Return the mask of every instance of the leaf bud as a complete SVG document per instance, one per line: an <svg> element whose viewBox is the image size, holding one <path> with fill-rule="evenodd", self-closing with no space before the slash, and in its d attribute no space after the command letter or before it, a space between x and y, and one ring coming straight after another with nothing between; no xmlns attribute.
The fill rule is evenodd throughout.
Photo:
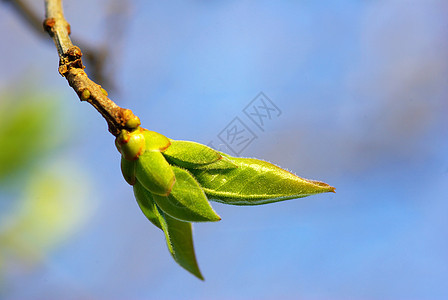
<svg viewBox="0 0 448 300"><path fill-rule="evenodd" d="M87 88L83 90L81 94L81 97L80 97L82 101L85 101L89 99L91 95L90 91Z"/></svg>
<svg viewBox="0 0 448 300"><path fill-rule="evenodd" d="M116 139L116 144L117 148L124 158L128 160L137 160L140 155L144 153L146 147L145 142L145 138L140 127L135 130L131 132L126 130L122 130Z"/></svg>
<svg viewBox="0 0 448 300"><path fill-rule="evenodd" d="M130 129L134 129L140 126L141 124L140 119L136 116L135 116L125 122L127 123L125 124L126 128Z"/></svg>

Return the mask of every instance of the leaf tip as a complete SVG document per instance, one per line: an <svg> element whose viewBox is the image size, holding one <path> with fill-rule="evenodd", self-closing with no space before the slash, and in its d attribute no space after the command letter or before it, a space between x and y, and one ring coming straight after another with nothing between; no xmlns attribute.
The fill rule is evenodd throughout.
<svg viewBox="0 0 448 300"><path fill-rule="evenodd" d="M215 215L212 220L211 218L210 221L215 222L221 221L222 219L219 215L215 213Z"/></svg>
<svg viewBox="0 0 448 300"><path fill-rule="evenodd" d="M336 193L335 189L336 188L324 182L318 181L317 180L313 180L305 179L307 181L322 189L322 192L329 192Z"/></svg>
<svg viewBox="0 0 448 300"><path fill-rule="evenodd" d="M205 280L204 276L200 273L198 274L194 274L196 277L202 281L206 281Z"/></svg>
<svg viewBox="0 0 448 300"><path fill-rule="evenodd" d="M222 220L222 219L212 208L212 210L207 213L207 214L200 218L202 219L199 220L195 220L191 222L217 222Z"/></svg>

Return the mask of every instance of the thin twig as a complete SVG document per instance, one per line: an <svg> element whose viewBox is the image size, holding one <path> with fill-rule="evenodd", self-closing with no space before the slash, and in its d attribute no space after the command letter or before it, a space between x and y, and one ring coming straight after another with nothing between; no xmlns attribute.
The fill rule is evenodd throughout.
<svg viewBox="0 0 448 300"><path fill-rule="evenodd" d="M62 0L45 0L45 6L46 18L44 22L44 29L49 33L53 40L58 51L59 57L59 73L67 79L69 84L75 91L78 95L81 101L86 101L96 108L106 120L109 126L109 131L116 137L122 129L129 128L129 124L135 124L135 122L127 122L138 118L134 115L131 110L122 108L116 105L112 100L107 97L107 93L101 86L90 80L84 71L84 67L81 59L82 53L78 47L73 45L69 36L70 32L70 26L64 17L62 6Z"/></svg>

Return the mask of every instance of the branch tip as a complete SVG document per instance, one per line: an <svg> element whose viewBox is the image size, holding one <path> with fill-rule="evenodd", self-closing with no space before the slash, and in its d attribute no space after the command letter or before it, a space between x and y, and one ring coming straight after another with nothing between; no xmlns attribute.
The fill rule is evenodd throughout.
<svg viewBox="0 0 448 300"><path fill-rule="evenodd" d="M43 23L44 30L52 37L58 51L59 57L59 66L58 70L61 75L66 78L69 84L77 94L81 101L86 101L92 105L103 117L107 121L110 132L116 137L122 129L134 129L135 124L140 124L138 118L133 114L131 110L122 108L117 105L109 98L106 90L96 83L89 79L84 70L84 66L81 58L83 54L80 48L72 44L70 37L71 27L64 17L63 13L61 0L45 0L46 18Z"/></svg>

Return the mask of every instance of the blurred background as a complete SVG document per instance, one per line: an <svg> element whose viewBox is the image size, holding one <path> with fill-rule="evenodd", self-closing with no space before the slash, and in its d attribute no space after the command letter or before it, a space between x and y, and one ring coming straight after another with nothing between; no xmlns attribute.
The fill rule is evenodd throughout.
<svg viewBox="0 0 448 300"><path fill-rule="evenodd" d="M80 0L63 2L75 43L95 59L88 60L86 71L107 88L113 101L136 112L145 127L175 139L192 140L222 149L228 147L220 135L236 117L256 136L237 155L271 161L306 178L324 181L336 187L337 194L325 194L257 207L240 207L211 203L223 219L216 223L195 224L194 237L197 257L206 281L201 282L177 265L168 253L162 232L146 220L119 170L119 155L104 120L89 104L81 103L57 71L58 57L53 43L29 22L11 0L0 2L0 299L448 299L448 253L448 1L215 1L156 1ZM244 112L261 91L279 109L259 127ZM24 1L40 22L44 17L43 1Z"/></svg>

